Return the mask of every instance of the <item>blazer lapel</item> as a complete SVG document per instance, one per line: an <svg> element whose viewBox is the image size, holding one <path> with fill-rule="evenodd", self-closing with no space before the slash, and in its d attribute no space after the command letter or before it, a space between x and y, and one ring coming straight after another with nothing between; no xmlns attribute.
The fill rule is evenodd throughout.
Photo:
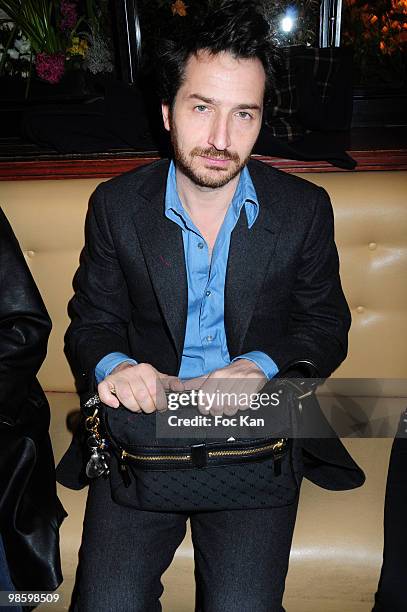
<svg viewBox="0 0 407 612"><path fill-rule="evenodd" d="M259 214L253 226L249 229L247 223L247 218L243 209L231 238L225 286L225 327L230 356L239 356L266 273L272 269L272 256L275 250L281 226L281 220L278 214L278 207L273 211L273 202L276 198L273 194L272 182L261 180L257 175L256 168L249 166L259 203Z"/></svg>
<svg viewBox="0 0 407 612"><path fill-rule="evenodd" d="M278 181L268 180L261 163L249 166L259 202L259 215L251 229L247 228L247 216L243 210L231 237L225 286L225 327L230 356L239 355L255 306L266 273L272 270L272 256L275 250L282 221L278 199L276 195ZM161 164L153 182L146 182L138 193L143 203L134 212L134 222L154 290L170 332L179 358L182 354L185 336L188 302L188 292L182 233L180 227L165 217L164 210L165 189L168 164Z"/></svg>
<svg viewBox="0 0 407 612"><path fill-rule="evenodd" d="M165 320L169 328L178 356L182 355L185 333L188 301L186 272L182 234L181 228L165 217L164 210L165 186L165 176L155 182L156 189L147 188L146 192L139 194L145 201L143 208L139 208L134 219L136 229L154 290Z"/></svg>

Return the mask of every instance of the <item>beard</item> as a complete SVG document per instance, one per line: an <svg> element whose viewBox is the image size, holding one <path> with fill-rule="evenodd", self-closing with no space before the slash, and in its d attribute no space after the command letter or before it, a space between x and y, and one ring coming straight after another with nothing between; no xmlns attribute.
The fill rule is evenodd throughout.
<svg viewBox="0 0 407 612"><path fill-rule="evenodd" d="M200 187L216 189L224 186L237 176L245 166L250 157L250 154L242 161L237 153L226 150L221 151L213 147L205 148L196 147L187 154L183 151L179 145L176 129L173 124L171 131L171 139L177 168L195 184ZM232 160L227 168L215 167L205 167L202 156L215 159ZM194 166L194 159L200 159L203 164L201 168Z"/></svg>

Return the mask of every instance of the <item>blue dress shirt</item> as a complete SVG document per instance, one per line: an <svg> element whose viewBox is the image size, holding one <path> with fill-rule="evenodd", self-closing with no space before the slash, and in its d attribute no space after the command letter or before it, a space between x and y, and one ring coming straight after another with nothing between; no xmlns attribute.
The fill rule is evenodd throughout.
<svg viewBox="0 0 407 612"><path fill-rule="evenodd" d="M256 193L247 166L242 170L237 188L218 234L211 257L205 240L182 205L177 192L175 164L171 162L168 174L165 201L165 216L181 227L182 232L188 288L188 308L185 338L180 370L178 374L182 380L208 374L212 371L228 366L231 362L227 344L224 323L224 289L231 234L238 220L244 205L249 230L257 220L259 205ZM95 374L98 383L111 373L114 368L124 361L137 364L135 360L122 353L110 353L97 364ZM233 360L245 358L255 363L269 380L278 372L278 367L270 356L260 351L252 351L237 357Z"/></svg>

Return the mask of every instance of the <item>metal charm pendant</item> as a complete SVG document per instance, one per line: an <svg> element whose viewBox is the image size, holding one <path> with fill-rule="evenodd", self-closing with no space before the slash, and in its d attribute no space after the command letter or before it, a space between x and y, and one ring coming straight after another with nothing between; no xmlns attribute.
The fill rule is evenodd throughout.
<svg viewBox="0 0 407 612"><path fill-rule="evenodd" d="M105 450L107 446L105 439L101 438L99 431L100 420L97 414L98 410L96 409L93 416L87 418L85 424L86 429L88 430L90 434L87 440L87 444L91 451L91 455L88 461L85 469L87 477L92 479L97 478L103 475L109 475L109 467L108 462L110 458L109 453Z"/></svg>
<svg viewBox="0 0 407 612"><path fill-rule="evenodd" d="M87 440L87 446L91 449L95 449L99 448L99 442L95 435L91 435Z"/></svg>
<svg viewBox="0 0 407 612"><path fill-rule="evenodd" d="M109 467L107 463L108 453L100 453L97 448L93 448L91 456L87 463L86 468L86 473L87 477L92 479L97 478L103 475L109 475Z"/></svg>

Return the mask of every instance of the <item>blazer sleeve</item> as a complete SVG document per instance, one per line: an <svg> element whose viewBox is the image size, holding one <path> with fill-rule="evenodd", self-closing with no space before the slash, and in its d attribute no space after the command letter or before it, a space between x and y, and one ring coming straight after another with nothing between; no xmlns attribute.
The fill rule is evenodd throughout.
<svg viewBox="0 0 407 612"><path fill-rule="evenodd" d="M347 355L348 341L348 333L351 322L350 311L342 289L339 271L339 260L334 238L334 219L332 207L328 194L323 189L319 188L311 224L307 230L304 240L291 299L288 330L271 344L258 347L269 355L276 363L280 370L285 369L290 363L299 359L309 359L316 365L320 376L327 377L337 368Z"/></svg>
<svg viewBox="0 0 407 612"><path fill-rule="evenodd" d="M0 422L14 424L29 394L38 371L46 355L48 337L51 329L51 322L35 283L10 225L2 210L0 208Z"/></svg>
<svg viewBox="0 0 407 612"><path fill-rule="evenodd" d="M109 209L103 193L103 186L99 186L91 197L85 225L85 244L81 254L79 268L75 275L73 283L75 293L68 306L68 311L71 321L65 336L65 352L77 381L79 391L88 391L95 385L94 372L96 365L105 355L115 352L129 354L128 331L131 316L129 299L126 282L118 260L117 252L109 228L109 213L113 214Z"/></svg>

